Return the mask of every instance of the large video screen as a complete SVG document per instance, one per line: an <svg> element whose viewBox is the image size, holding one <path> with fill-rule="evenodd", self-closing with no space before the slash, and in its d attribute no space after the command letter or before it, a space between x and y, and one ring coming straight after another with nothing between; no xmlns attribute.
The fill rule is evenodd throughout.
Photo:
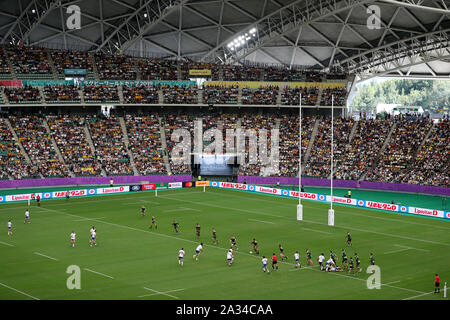
<svg viewBox="0 0 450 320"><path fill-rule="evenodd" d="M200 175L205 176L210 175L231 176L233 171L233 166L230 164L228 164L228 159L232 158L232 156L224 155L217 156L211 155L213 156L202 156L200 163Z"/></svg>

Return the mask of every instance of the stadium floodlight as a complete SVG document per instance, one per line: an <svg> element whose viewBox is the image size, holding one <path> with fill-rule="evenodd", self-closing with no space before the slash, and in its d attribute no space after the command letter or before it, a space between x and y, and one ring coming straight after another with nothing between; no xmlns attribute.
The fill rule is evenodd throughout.
<svg viewBox="0 0 450 320"><path fill-rule="evenodd" d="M246 44L253 38L256 37L257 30L256 28L252 28L252 29L245 33L241 34L229 42L227 46L229 50L233 50L245 45Z"/></svg>
<svg viewBox="0 0 450 320"><path fill-rule="evenodd" d="M333 175L334 145L334 138L333 111L334 99L334 95L332 95L331 114L331 169L330 186L331 191L330 202L330 208L328 211L328 225L330 226L334 226L334 220L333 199Z"/></svg>
<svg viewBox="0 0 450 320"><path fill-rule="evenodd" d="M302 125L301 127L302 122L301 117L301 100L302 96L300 91L299 100L299 163L298 168L299 182L299 186L298 190L299 194L299 202L297 206L297 220L303 220L303 207L301 203L301 175L302 171L301 162L301 145L302 139L301 135L302 131Z"/></svg>

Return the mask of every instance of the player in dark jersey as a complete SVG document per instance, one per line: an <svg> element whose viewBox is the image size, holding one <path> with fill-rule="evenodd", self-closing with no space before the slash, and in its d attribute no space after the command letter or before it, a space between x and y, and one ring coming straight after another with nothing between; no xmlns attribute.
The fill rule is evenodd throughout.
<svg viewBox="0 0 450 320"><path fill-rule="evenodd" d="M67 202L70 198L70 191L67 191L66 194L66 200Z"/></svg>
<svg viewBox="0 0 450 320"><path fill-rule="evenodd" d="M283 261L284 259L288 260L288 257L285 255L283 247L282 248L281 244L279 244L280 256L281 260Z"/></svg>
<svg viewBox="0 0 450 320"><path fill-rule="evenodd" d="M310 250L308 249L306 249L306 254L307 264L310 265L314 266L313 262L312 261L312 255Z"/></svg>
<svg viewBox="0 0 450 320"><path fill-rule="evenodd" d="M347 244L348 246L352 246L352 240L351 236L349 232L348 231L346 236L347 240Z"/></svg>
<svg viewBox="0 0 450 320"><path fill-rule="evenodd" d="M348 268L347 256L345 251L346 250L342 249L342 264L344 269Z"/></svg>
<svg viewBox="0 0 450 320"><path fill-rule="evenodd" d="M37 195L36 200L38 208L39 206L40 208L40 202L41 198L40 195Z"/></svg>
<svg viewBox="0 0 450 320"><path fill-rule="evenodd" d="M255 254L259 254L258 245L258 244L255 238L253 238L253 242L252 240L251 244L253 248L253 250Z"/></svg>
<svg viewBox="0 0 450 320"><path fill-rule="evenodd" d="M375 265L375 259L372 252L371 254L370 252L369 261L370 265Z"/></svg>
<svg viewBox="0 0 450 320"><path fill-rule="evenodd" d="M348 271L349 272L353 273L354 271L354 262L352 257L350 257Z"/></svg>
<svg viewBox="0 0 450 320"><path fill-rule="evenodd" d="M200 239L200 228L201 228L199 224L200 223L197 223L195 229L195 231L197 239Z"/></svg>
<svg viewBox="0 0 450 320"><path fill-rule="evenodd" d="M155 229L157 229L157 225L156 220L154 216L152 216L151 224L149 228L150 228L151 230L154 225Z"/></svg>
<svg viewBox="0 0 450 320"><path fill-rule="evenodd" d="M275 253L273 253L272 258L272 267L273 271L275 268L278 272L278 270L277 255L276 257Z"/></svg>
<svg viewBox="0 0 450 320"><path fill-rule="evenodd" d="M180 233L179 232L178 230L179 224L175 219L172 224L175 230L176 234Z"/></svg>
<svg viewBox="0 0 450 320"><path fill-rule="evenodd" d="M141 216L144 217L145 215L146 209L144 205L142 205L141 210Z"/></svg>
<svg viewBox="0 0 450 320"><path fill-rule="evenodd" d="M337 265L337 263L336 254L333 253L331 249L330 251L330 257L335 265Z"/></svg>
<svg viewBox="0 0 450 320"><path fill-rule="evenodd" d="M213 244L218 244L217 235L216 236L216 231L213 227L212 232L212 238Z"/></svg>
<svg viewBox="0 0 450 320"><path fill-rule="evenodd" d="M231 248L236 248L237 251L238 249L237 241L234 235L232 235L231 239L230 237Z"/></svg>
<svg viewBox="0 0 450 320"><path fill-rule="evenodd" d="M356 254L358 253L355 253L355 257L356 269L358 269L358 272L361 272L362 271L360 267L360 259L358 255Z"/></svg>

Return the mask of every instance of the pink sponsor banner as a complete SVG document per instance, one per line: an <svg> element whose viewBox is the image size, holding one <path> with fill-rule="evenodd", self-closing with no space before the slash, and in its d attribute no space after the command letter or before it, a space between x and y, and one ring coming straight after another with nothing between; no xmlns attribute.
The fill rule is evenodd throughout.
<svg viewBox="0 0 450 320"><path fill-rule="evenodd" d="M99 188L97 190L97 194L107 194L114 193L129 192L129 186L119 186L121 187L117 187Z"/></svg>
<svg viewBox="0 0 450 320"><path fill-rule="evenodd" d="M392 204L383 203L371 201L367 200L369 201L366 201L366 207L371 208L380 209L390 211L398 211L398 205Z"/></svg>
<svg viewBox="0 0 450 320"><path fill-rule="evenodd" d="M72 197L86 196L88 193L86 189L81 189L83 190L78 190L60 191L56 191L52 193L53 198L62 198L66 197L66 194L69 193L69 196Z"/></svg>
<svg viewBox="0 0 450 320"><path fill-rule="evenodd" d="M231 189L244 190L248 190L248 185L244 184L234 183L224 182L220 182L219 187L224 188Z"/></svg>
<svg viewBox="0 0 450 320"><path fill-rule="evenodd" d="M304 199L317 200L318 198L318 194L313 193L301 192L301 198ZM299 192L297 191L290 191L290 197L293 197L298 198L299 196Z"/></svg>
<svg viewBox="0 0 450 320"><path fill-rule="evenodd" d="M0 80L0 86L11 87L19 87L23 86L23 84L21 80Z"/></svg>

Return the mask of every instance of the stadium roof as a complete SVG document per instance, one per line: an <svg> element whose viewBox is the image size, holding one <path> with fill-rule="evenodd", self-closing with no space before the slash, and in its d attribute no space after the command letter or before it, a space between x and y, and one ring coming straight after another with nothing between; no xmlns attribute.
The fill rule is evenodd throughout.
<svg viewBox="0 0 450 320"><path fill-rule="evenodd" d="M0 10L0 39L3 44L22 42L26 44L62 49L72 49L124 53L137 56L166 56L211 62L236 63L252 62L290 66L300 65L327 70L333 67L357 74L363 79L375 76L399 76L445 78L450 78L450 0L70 0L2 0ZM79 6L81 13L81 29L68 29L66 22L70 15L66 9L72 5ZM378 22L380 28L371 28L373 24ZM380 9L379 14L375 11L374 4Z"/></svg>

